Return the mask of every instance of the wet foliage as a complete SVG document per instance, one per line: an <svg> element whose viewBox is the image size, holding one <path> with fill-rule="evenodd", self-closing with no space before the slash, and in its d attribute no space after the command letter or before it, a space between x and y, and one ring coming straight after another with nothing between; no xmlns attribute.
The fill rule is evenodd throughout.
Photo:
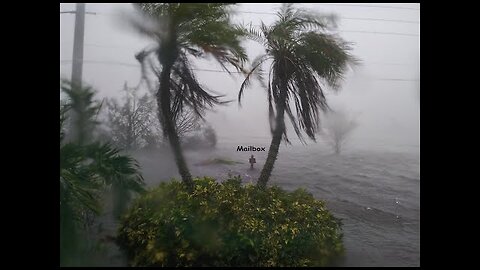
<svg viewBox="0 0 480 270"><path fill-rule="evenodd" d="M194 178L195 188L191 194L182 183L174 180L170 182L161 184L138 198L127 213L122 219L117 239L119 245L126 252L130 266L320 266L328 265L343 252L341 222L326 209L324 202L316 199L304 190L300 189L293 192L287 192L275 186L262 190L252 185L242 185L240 177L233 177L219 184L212 178Z"/></svg>
<svg viewBox="0 0 480 270"><path fill-rule="evenodd" d="M122 154L119 150L107 143L100 143L91 138L87 141L88 137L82 134L91 134L95 128L94 113L94 92L89 88L69 88L65 86L63 90L68 95L68 100L61 102L60 109L60 240L60 265L65 266L83 266L90 263L89 258L99 251L99 245L92 238L92 226L95 219L102 211L102 201L107 191L111 190L113 194L113 212L117 217L125 210L133 193L140 193L144 191L144 181L139 169L138 163L130 156ZM69 141L65 140L68 129L64 126L68 119L69 110L75 110L76 121L73 121L72 130L81 135L73 136Z"/></svg>

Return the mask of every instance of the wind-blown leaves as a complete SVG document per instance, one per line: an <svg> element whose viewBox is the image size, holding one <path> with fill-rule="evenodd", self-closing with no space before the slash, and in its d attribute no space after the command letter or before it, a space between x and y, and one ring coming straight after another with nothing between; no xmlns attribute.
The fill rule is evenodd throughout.
<svg viewBox="0 0 480 270"><path fill-rule="evenodd" d="M99 196L105 187L112 186L116 186L136 192L144 192L144 182L143 178L139 172L139 166L137 162L130 157L119 154L118 150L111 147L108 143L104 144L97 143L81 146L76 144L68 143L60 147L61 166L60 171L61 195L61 203L75 204L78 209L85 208L90 210L98 214L100 210Z"/></svg>
<svg viewBox="0 0 480 270"><path fill-rule="evenodd" d="M264 81L262 65L265 61L269 59L268 55L260 55L252 61L252 68L248 73L247 71L246 77L240 88L240 90L238 96L238 102L240 106L241 104L241 100L244 89L250 85L250 80L252 75L255 75L258 80L265 89L266 85Z"/></svg>
<svg viewBox="0 0 480 270"><path fill-rule="evenodd" d="M175 118L181 111L184 105L188 106L193 109L193 110L200 119L203 119L204 110L211 108L216 105L222 105L228 103L227 101L221 101L220 99L223 95L212 95L212 91L208 91L198 81L190 66L190 64L186 56L181 56L172 69L172 76L171 81L172 91L172 111Z"/></svg>
<svg viewBox="0 0 480 270"><path fill-rule="evenodd" d="M113 148L109 143L102 144L98 142L85 146L85 157L93 160L89 166L94 171L100 176L106 185L117 185L136 192L143 192L143 178L139 171L139 165L134 159L128 156L120 154L118 149Z"/></svg>
<svg viewBox="0 0 480 270"><path fill-rule="evenodd" d="M93 142L80 144L76 141L64 143L63 138L63 125L67 119L66 110L75 107L75 102L83 102L82 106L78 106L78 119L82 119L84 123L90 123L94 128L95 122L92 118L96 116L93 104L93 92L88 89L77 89L73 91L65 86L65 90L70 98L70 102L60 106L60 209L61 239L62 247L69 251L62 252L62 263L68 256L75 256L79 254L71 254L77 245L77 235L81 227L89 224L87 217L92 214L97 215L101 212L101 197L107 188L111 187L127 192L144 192L144 183L137 162L128 156L121 153L110 145L97 142ZM72 123L77 128L86 126L78 126L82 121ZM128 202L124 200L118 203L124 204Z"/></svg>
<svg viewBox="0 0 480 270"><path fill-rule="evenodd" d="M246 51L241 45L241 39L247 35L244 28L231 22L228 8L232 4L220 3L201 4L191 3L187 4L179 3L135 3L137 10L151 21L157 22L140 24L135 22L131 24L141 32L154 39L158 45L156 50L146 50L137 55L137 59L142 63L142 76L145 77L146 70L145 59L148 54L155 52L159 62L163 61L164 54L168 48L175 47L176 49L169 52L170 57L176 60L172 67L171 88L173 118L177 118L182 111L184 106L189 106L202 120L205 110L217 105L227 104L219 99L223 96L215 95L200 84L192 71L189 56L198 57L212 56L221 66L225 71L230 72L226 64L230 65L238 71L246 73L243 66L247 59ZM156 25L164 25L161 27L153 27ZM151 28L146 27L145 24L151 26ZM161 75L157 72L157 76Z"/></svg>
<svg viewBox="0 0 480 270"><path fill-rule="evenodd" d="M268 94L269 112L270 125L273 133L276 129L277 122L272 119L284 114L277 109L284 110L291 122L295 132L303 143L302 130L310 139L315 140L315 134L319 127L319 110L328 111L329 107L324 93L327 88L335 90L339 89L341 81L348 67L357 64L358 60L349 53L351 49L350 44L344 41L339 37L327 32L335 27L336 17L332 15L315 14L294 8L293 4L284 4L279 12L277 21L269 27L262 22L259 30L251 27L246 31L249 38L260 42L265 46L267 54L258 57L252 64L252 68L241 85L238 97L239 103L244 92L245 88L249 86L252 74L257 70L261 70L261 65L268 59L272 59L269 75L268 83L263 85ZM283 130L284 138L287 142L286 130ZM295 115L292 109L291 105L295 107Z"/></svg>

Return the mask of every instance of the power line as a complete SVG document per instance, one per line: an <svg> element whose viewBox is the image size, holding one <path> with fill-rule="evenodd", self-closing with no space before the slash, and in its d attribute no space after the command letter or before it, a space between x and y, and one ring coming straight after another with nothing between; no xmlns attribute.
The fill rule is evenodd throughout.
<svg viewBox="0 0 480 270"><path fill-rule="evenodd" d="M420 35L416 34L405 33L393 32L387 32L373 31L353 30L338 30L338 32L343 32L362 33L368 34L391 35L410 36L414 36L418 37ZM111 46L92 44L85 44L85 46L95 47L112 48L130 49L134 49L133 48L127 47Z"/></svg>
<svg viewBox="0 0 480 270"><path fill-rule="evenodd" d="M421 9L409 7L391 6L386 6L363 4L352 4L334 3L315 3L318 5L327 5L344 7L347 6L358 7L371 8L375 8L394 9L415 10L419 10L418 11Z"/></svg>
<svg viewBox="0 0 480 270"><path fill-rule="evenodd" d="M75 11L60 11L60 14L74 14L77 12ZM84 12L87 14L97 15L97 13L93 12Z"/></svg>
<svg viewBox="0 0 480 270"><path fill-rule="evenodd" d="M392 35L410 36L420 36L417 34L404 33L394 32L388 32L372 31L354 30L336 30L339 32L344 32L361 33L369 34ZM258 27L261 25L253 25Z"/></svg>
<svg viewBox="0 0 480 270"><path fill-rule="evenodd" d="M370 21L392 22L403 23L417 24L421 23L419 21L409 20L392 19L378 18L371 18L351 17L339 16L341 20L342 19L349 20ZM266 12L245 11L237 11L235 12L242 13L252 14L269 15L275 15L278 13ZM119 13L110 13L100 12L102 13L94 12L87 12L87 13L99 15L113 16L117 16L122 15ZM59 12L62 13L71 13L69 12Z"/></svg>
<svg viewBox="0 0 480 270"><path fill-rule="evenodd" d="M362 18L344 17L343 16L339 18L350 20L358 20L375 21L388 21L392 22L407 23L418 24L421 22L417 21L401 20L391 19L373 18Z"/></svg>
<svg viewBox="0 0 480 270"><path fill-rule="evenodd" d="M403 33L393 32L385 32L371 31L353 30L339 30L339 32L344 32L361 33L377 34L392 35L410 36L414 36L418 37L420 35L416 34Z"/></svg>
<svg viewBox="0 0 480 270"><path fill-rule="evenodd" d="M136 64L122 63L123 62L108 61L88 60L84 60L84 62L97 63L116 64L131 66L139 67L141 65ZM418 65L414 63L409 64L405 63L391 63L373 62L368 62L365 64L374 65L384 65L403 66L407 66ZM72 62L72 60L60 60L60 62L67 63ZM213 70L205 70L208 71L214 71L223 72L225 71Z"/></svg>
<svg viewBox="0 0 480 270"><path fill-rule="evenodd" d="M91 47L108 48L126 49L137 50L138 48L129 47L119 46L103 45L88 43L87 43L84 45Z"/></svg>
<svg viewBox="0 0 480 270"><path fill-rule="evenodd" d="M420 81L418 80L402 79L392 78L374 78L374 80L389 81ZM228 72L220 70L204 69L195 69L195 68L191 70L200 71L213 72L217 72L226 73ZM235 71L233 72L229 72L232 73L242 73L240 72Z"/></svg>
<svg viewBox="0 0 480 270"><path fill-rule="evenodd" d="M385 6L372 5L358 4L341 4L325 3L321 3L320 5L343 6L361 7L368 8L375 8L394 9L415 10L419 11L421 9L406 7ZM104 15L110 15L115 16L122 15L119 13L103 12L97 13L99 12L85 12L88 13ZM259 12L239 11L235 11L237 12L244 13L265 14L269 14L276 15L276 13L266 12ZM59 13L74 13L74 11L62 11Z"/></svg>
<svg viewBox="0 0 480 270"><path fill-rule="evenodd" d="M91 63L98 63L103 64L101 63L110 64L114 64L129 66L140 67L140 65L138 64L125 63L121 62L111 61L88 60L84 60L84 62ZM412 63L413 64L401 63L391 63L373 62L366 62L366 64L373 65L384 65L403 66L409 66L416 65L418 64ZM226 71L218 70L208 70L206 69L202 71L224 72ZM73 61L71 60L60 60L60 62L65 63L69 63ZM234 72L237 73L242 73L240 72ZM197 70L201 70L203 69L199 69Z"/></svg>
<svg viewBox="0 0 480 270"><path fill-rule="evenodd" d="M107 61L89 60L83 60L84 63L100 64L115 65L120 65L134 67L140 67L140 65L136 64L125 63L113 61ZM71 60L60 60L61 63L66 64L70 63L73 61Z"/></svg>
<svg viewBox="0 0 480 270"><path fill-rule="evenodd" d="M341 19L352 20L357 20L376 21L386 21L404 23L410 23L417 24L421 23L419 21L401 20L393 19L373 18L366 18L348 17L340 16ZM267 12L263 12L245 11L237 11L240 13L249 13L253 14L270 15L276 15L276 13Z"/></svg>
<svg viewBox="0 0 480 270"><path fill-rule="evenodd" d="M88 43L84 43L84 46L90 47L105 48L123 49L134 50L139 50L139 48L129 47L124 46L106 45L98 44ZM65 44L66 42L62 43Z"/></svg>
<svg viewBox="0 0 480 270"><path fill-rule="evenodd" d="M398 9L413 10L417 10L419 11L421 9L407 7L403 7L385 6L372 5L358 4L339 4L321 3L324 5L340 6L344 6L361 7L368 7L377 8L394 9Z"/></svg>
<svg viewBox="0 0 480 270"><path fill-rule="evenodd" d="M390 63L374 62L368 62L365 64L374 65L384 65L401 66L411 66L415 65L415 66L419 64L417 63Z"/></svg>
<svg viewBox="0 0 480 270"><path fill-rule="evenodd" d="M415 80L405 79L389 78L377 78L374 80L385 81L421 81L419 80Z"/></svg>
<svg viewBox="0 0 480 270"><path fill-rule="evenodd" d="M84 60L85 63L102 64L113 65L117 65L140 68L139 67L141 66L138 64L132 64L119 62L111 61L104 61L88 60ZM418 80L402 79L394 78L376 78L373 80L386 81L420 81ZM228 73L227 71L221 70L210 69L192 68L192 70L198 71L211 72L224 73ZM61 63L66 64L67 64L73 61L70 60L60 60ZM243 72L234 71L229 72L232 73L236 73L238 74Z"/></svg>
<svg viewBox="0 0 480 270"><path fill-rule="evenodd" d="M385 21L403 23L417 24L421 23L419 21L397 20L393 19L373 18L363 18L345 17L341 17L341 18L349 20L353 20L374 21ZM339 32L349 32L356 33L375 34L393 35L408 36L420 36L417 34L404 33L392 32L381 32L373 31L351 30L339 30ZM263 12L241 11L238 12L242 13L263 14L275 15L275 13ZM95 13L93 14L106 15L106 13L105 13ZM93 46L100 47L97 45L93 45L89 44L89 46ZM261 25L257 25L255 26L259 26ZM117 48L121 48L123 47L119 47Z"/></svg>

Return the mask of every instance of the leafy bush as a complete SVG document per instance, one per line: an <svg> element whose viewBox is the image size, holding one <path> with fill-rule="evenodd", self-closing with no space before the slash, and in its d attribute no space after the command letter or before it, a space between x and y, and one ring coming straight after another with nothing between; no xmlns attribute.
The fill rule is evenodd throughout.
<svg viewBox="0 0 480 270"><path fill-rule="evenodd" d="M195 191L190 195L181 182L174 181L162 184L137 199L122 220L117 239L119 245L126 252L130 265L135 266L325 266L343 252L341 224L325 207L324 202L315 199L312 195L301 189L291 192L287 192L275 186L261 190L252 185L242 186L240 177L234 177L220 184L211 178L195 179Z"/></svg>

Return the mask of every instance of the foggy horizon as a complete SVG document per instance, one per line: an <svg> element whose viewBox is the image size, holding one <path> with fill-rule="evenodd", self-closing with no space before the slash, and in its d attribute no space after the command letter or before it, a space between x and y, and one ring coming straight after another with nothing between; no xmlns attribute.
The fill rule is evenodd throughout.
<svg viewBox="0 0 480 270"><path fill-rule="evenodd" d="M355 115L359 124L352 137L352 145L369 145L383 144L419 146L419 4L389 4L383 6L396 8L365 7L336 4L310 4L297 4L298 7L322 13L335 13L338 17L338 28L340 36L352 44L352 54L361 60L361 64L348 72L337 94L327 89L327 101L332 108L343 108ZM135 58L135 54L153 43L119 21L118 14L133 12L133 7L129 4L86 4L86 10L97 14L85 14L85 37L83 75L83 81L98 91L98 97L120 97L125 80L131 86L137 85L140 79L140 67ZM226 106L216 106L213 111L207 113L206 118L215 129L220 139L235 136L252 136L271 137L268 122L266 91L254 79L250 88L245 90L241 108L237 101L238 92L244 76L239 74L230 75L225 72L204 71L209 70L223 71L213 59L193 62L196 69L195 73L201 83L213 92L225 95L224 100L234 100ZM268 25L275 19L279 4L240 4L235 9L234 22L257 25L262 21ZM60 14L60 21L60 65L61 77L70 79L73 40L74 14ZM264 51L261 45L252 41L244 41L250 61ZM293 144L300 144L290 125L287 120L288 135ZM63 4L59 5L61 11L75 10L75 3ZM315 143L307 139L308 144ZM318 136L317 141L323 140Z"/></svg>

